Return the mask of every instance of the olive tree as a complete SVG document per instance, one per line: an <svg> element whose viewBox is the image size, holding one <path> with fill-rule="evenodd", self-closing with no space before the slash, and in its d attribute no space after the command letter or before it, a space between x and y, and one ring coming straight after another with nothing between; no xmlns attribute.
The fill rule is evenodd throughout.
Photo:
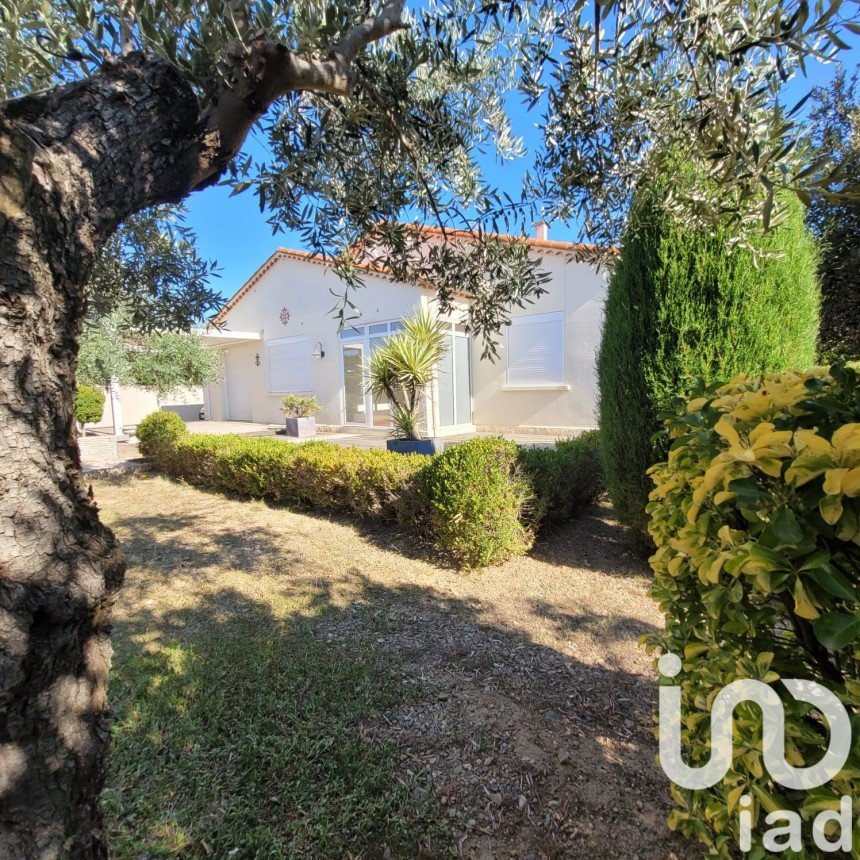
<svg viewBox="0 0 860 860"><path fill-rule="evenodd" d="M120 383L135 385L153 392L161 399L187 387L197 387L221 379L222 361L220 352L207 346L203 337L198 332L170 331L142 331L132 326L130 318L131 312L124 306L99 319L86 318L80 338L77 377L79 383L106 388L115 380Z"/></svg>
<svg viewBox="0 0 860 860"><path fill-rule="evenodd" d="M420 231L395 223L402 217L468 226L498 206L476 167L476 148L495 144L503 157L519 151L502 111L503 84L511 72L500 48L504 21L469 0L457 0L408 15L403 0L274 3L174 0L154 3L14 0L0 9L0 276L0 451L5 479L0 487L3 544L0 597L0 856L103 856L106 852L98 800L105 773L110 607L124 574L123 557L111 532L103 526L80 473L72 404L78 338L91 284L94 305L110 296L118 265L134 265L136 219L226 178L241 192L250 182L277 226L307 226L308 244L320 250L353 249L363 236L385 248L392 269L431 280L444 269L439 295L450 298L454 272L470 273L470 246L444 242L416 259ZM489 244L496 276L457 285L478 292L487 327L497 309L540 292L540 280L522 245ZM190 317L208 302L205 289L183 289L180 276L160 299ZM252 127L268 136L272 160L254 165L240 150ZM156 297L138 294L133 303L140 316L171 311ZM351 263L347 252L337 259L349 284ZM120 245L110 259L102 257L112 240Z"/></svg>
<svg viewBox="0 0 860 860"><path fill-rule="evenodd" d="M444 310L457 294L469 296L472 331L491 337L507 319L508 308L539 296L544 282L524 243L497 242L487 231L521 230L533 204L497 193L480 175L478 154L491 148L503 159L522 153L504 112L504 98L518 83L537 100L548 94L547 157L538 176L558 215L572 210L586 188L613 218L635 182L648 182L651 135L685 141L723 167L723 193L745 211L755 182L765 189L765 215L775 172L786 165L785 185L802 183L796 145L776 144L783 120L744 112L744 103L772 105L782 67L790 71L807 57L837 49L840 6L785 0L740 5L732 0L553 2L546 0L426 0L409 13L403 0L161 0L141 4L131 0L8 0L0 5L0 444L5 479L0 485L3 555L0 577L0 853L4 856L104 856L98 796L105 774L110 607L125 571L121 553L80 478L72 405L78 338L87 303L111 305L126 289L117 273L132 270L139 245L155 238L146 219L217 182L257 195L274 228L300 228L308 247L333 256L346 285L340 312L347 314L362 261L382 259L396 278L433 284ZM138 318L190 318L215 300L195 266L166 278L161 294L129 288ZM266 138L271 157L259 164L241 150L252 129ZM681 201L693 214L720 208L719 199ZM417 225L429 220L442 228L441 240L429 242ZM723 48L708 34L715 28L727 37ZM549 89L541 81L541 69L551 65ZM471 239L464 241L448 227L466 228ZM617 15L609 28L601 15Z"/></svg>
<svg viewBox="0 0 860 860"><path fill-rule="evenodd" d="M590 239L607 248L618 243L627 228L632 196L673 175L678 163L692 166L704 180L698 184L680 183L663 201L667 216L698 229L732 230L732 245L752 247L760 227L771 228L791 218L790 196L797 194L807 205L814 194L832 189L841 165L829 154L815 149L804 109L810 93L801 86L788 90L791 79L801 79L811 61L832 62L850 47L847 35L860 33L858 0L772 0L744 4L733 0L604 0L560 0L529 44L530 65L521 85L533 99L546 98L545 144L532 185L533 194L544 198L547 218L578 218ZM840 196L860 198L860 187L840 187Z"/></svg>

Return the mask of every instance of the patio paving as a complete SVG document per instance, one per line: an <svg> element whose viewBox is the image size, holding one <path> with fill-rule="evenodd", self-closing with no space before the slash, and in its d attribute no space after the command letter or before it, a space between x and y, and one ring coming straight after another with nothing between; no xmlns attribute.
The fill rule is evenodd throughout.
<svg viewBox="0 0 860 860"><path fill-rule="evenodd" d="M211 433L216 435L234 433L246 436L268 436L275 435L279 440L291 443L299 443L309 440L277 435L284 425L233 421L203 421L187 423L190 433ZM341 429L334 432L319 431L314 439L348 447L385 449L387 437L387 431L356 428ZM556 434L500 433L481 432L447 435L443 437L445 445L465 441L472 438L501 435L524 446L543 447L552 447L557 439L577 435L577 430Z"/></svg>
<svg viewBox="0 0 860 860"><path fill-rule="evenodd" d="M213 434L217 435L236 434L244 436L270 436L288 444L310 441L278 434L284 425L236 421L195 421L185 423L191 434ZM109 462L83 462L83 471L93 477L118 471L123 469L139 467L145 463L138 450L135 438L132 434L133 428L129 427L126 431L129 438L117 440L117 460ZM347 447L384 449L386 445L386 431L356 428L331 432L319 432L314 439ZM573 430L556 434L501 433L482 432L458 434L443 437L445 446L473 438L500 435L521 445L529 447L552 447L558 439L576 435L582 431ZM102 430L100 435L110 435Z"/></svg>

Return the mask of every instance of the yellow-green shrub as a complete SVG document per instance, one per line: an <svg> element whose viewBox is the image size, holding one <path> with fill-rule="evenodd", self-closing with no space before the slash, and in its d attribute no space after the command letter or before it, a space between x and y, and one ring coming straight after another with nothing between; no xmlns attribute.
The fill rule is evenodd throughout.
<svg viewBox="0 0 860 860"><path fill-rule="evenodd" d="M82 426L99 421L103 413L105 401L105 394L101 389L87 385L80 385L75 389L74 404L74 410L76 419Z"/></svg>
<svg viewBox="0 0 860 860"><path fill-rule="evenodd" d="M677 805L669 824L705 843L717 856L735 856L738 843L738 799L743 793L752 797L758 857L766 856L761 844L765 815L774 809L794 809L807 820L845 794L854 797L856 818L860 793L860 757L856 740L860 699L860 398L860 380L852 369L836 366L829 370L737 377L726 385L700 390L690 404L663 417L672 443L668 460L649 469L655 485L648 505L649 531L658 549L651 559L655 575L652 591L666 617L666 632L646 637L648 644L683 657L683 673L672 682L681 684L685 714L681 731L689 764L706 763L710 754L709 706L720 689L735 679L751 677L770 683L783 700L786 716L786 757L793 766L816 764L827 746L827 727L806 705L793 699L777 680L781 677L815 680L834 691L854 715L855 746L845 770L831 783L810 791L789 791L772 782L762 767L760 710L744 703L736 711L734 764L724 780L708 790L671 789ZM819 856L810 841L803 856Z"/></svg>

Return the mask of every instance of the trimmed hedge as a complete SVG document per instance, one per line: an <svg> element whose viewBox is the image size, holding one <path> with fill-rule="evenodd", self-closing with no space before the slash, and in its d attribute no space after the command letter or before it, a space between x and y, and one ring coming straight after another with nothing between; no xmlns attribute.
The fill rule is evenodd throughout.
<svg viewBox="0 0 860 860"><path fill-rule="evenodd" d="M188 434L186 424L177 413L165 411L157 411L143 418L137 426L135 433L138 439L140 452L146 456L157 457L162 448L169 447Z"/></svg>
<svg viewBox="0 0 860 860"><path fill-rule="evenodd" d="M531 484L531 498L526 512L529 523L536 530L570 519L583 507L595 502L604 491L603 473L600 459L599 442L599 430L590 430L575 438L559 440L553 448L520 448L519 461Z"/></svg>
<svg viewBox="0 0 860 860"><path fill-rule="evenodd" d="M287 443L271 438L248 438L235 435L217 436L195 434L179 440L158 458L160 465L171 475L194 484L243 496L362 517L396 517L394 504L404 488L426 463L422 456L394 454L386 451L343 448L325 442Z"/></svg>
<svg viewBox="0 0 860 860"><path fill-rule="evenodd" d="M594 501L602 493L596 431L575 439L560 441L555 449L525 450L501 438L476 439L451 446L435 458L382 451L345 448L321 441L293 444L270 438L189 434L183 424L181 433L157 413L142 422L147 451L165 473L195 485L243 496L363 518L398 519L401 524L432 543L439 552L462 567L481 567L527 551L541 525L569 518L582 506Z"/></svg>
<svg viewBox="0 0 860 860"><path fill-rule="evenodd" d="M607 486L619 520L629 528L633 545L650 550L645 509L651 487L645 471L666 456L665 442L658 434L660 413L673 398L686 393L701 379L707 383L729 379L741 372L762 373L815 365L820 297L816 274L817 252L814 239L804 225L802 206L795 200L787 224L755 240L759 250L769 255L756 260L752 251L740 248L730 249L732 237L730 230L694 231L667 218L658 196L637 201L609 284L602 340L598 358L600 432Z"/></svg>
<svg viewBox="0 0 860 860"><path fill-rule="evenodd" d="M649 646L683 657L683 672L673 682L683 689L682 740L687 761L699 765L710 758L710 706L717 691L738 678L756 678L770 685L784 703L787 756L795 768L818 763L827 744L828 730L808 705L794 699L779 681L780 677L813 680L834 691L856 716L860 707L860 379L853 369L836 366L807 372L738 377L725 385L699 389L689 405L676 404L665 422L672 445L668 460L649 470L656 486L649 496L650 533L658 549L650 560L655 573L652 592L666 617L666 631L644 637ZM822 857L810 841L810 818L823 809L837 808L840 796L860 797L860 749L856 742L845 768L833 781L810 791L787 790L771 780L762 765L761 712L746 704L737 709L734 732L737 755L725 779L708 790L671 789L677 805L669 824L708 846L710 856L735 857L738 841L738 801L742 793L753 798L754 857L770 856L761 848L765 814L776 808L798 811L805 820L805 857Z"/></svg>
<svg viewBox="0 0 860 860"><path fill-rule="evenodd" d="M419 477L419 497L423 503L422 512L437 549L465 568L484 567L527 552L534 540L534 534L525 522L525 508L532 492L530 485L518 463L519 449L515 443L499 438L477 438L447 448L433 459Z"/></svg>

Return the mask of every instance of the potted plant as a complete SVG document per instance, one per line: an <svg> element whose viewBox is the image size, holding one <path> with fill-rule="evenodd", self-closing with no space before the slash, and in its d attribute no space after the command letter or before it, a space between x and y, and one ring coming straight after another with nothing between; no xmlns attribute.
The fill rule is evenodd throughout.
<svg viewBox="0 0 860 860"><path fill-rule="evenodd" d="M285 415L285 433L289 436L301 438L312 437L316 435L316 424L314 415L321 410L321 406L313 395L302 396L296 395L286 395L281 402L281 410Z"/></svg>
<svg viewBox="0 0 860 860"><path fill-rule="evenodd" d="M421 438L420 429L424 414L425 392L447 347L447 327L441 322L433 318L427 310L423 309L411 317L403 320L404 329L388 338L383 345L372 352L366 370L369 388L375 397L388 397L390 418L392 422L391 438L387 440L387 449L403 453L419 453L432 455L442 448L437 438Z"/></svg>

